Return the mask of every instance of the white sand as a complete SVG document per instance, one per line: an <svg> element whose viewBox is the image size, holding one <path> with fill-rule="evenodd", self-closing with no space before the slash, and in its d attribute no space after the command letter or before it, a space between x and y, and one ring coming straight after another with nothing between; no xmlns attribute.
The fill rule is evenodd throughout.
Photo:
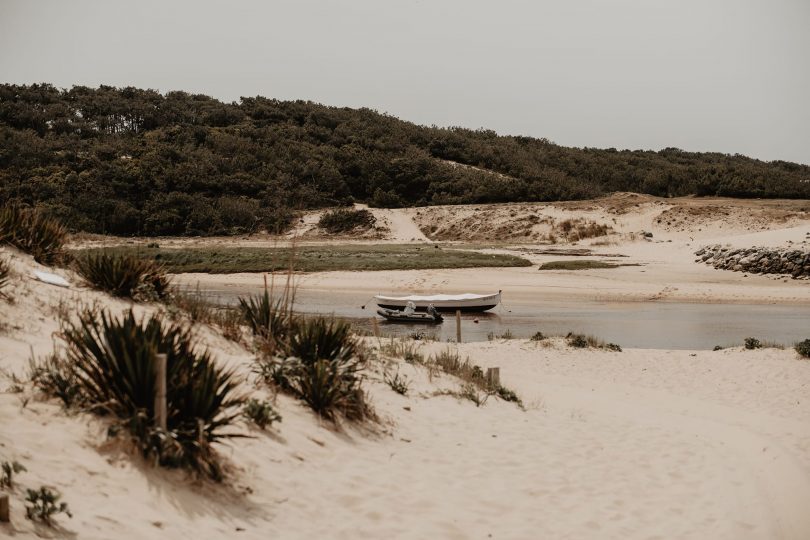
<svg viewBox="0 0 810 540"><path fill-rule="evenodd" d="M231 467L229 483L223 486L189 480L181 473L156 469L105 445L105 421L83 414L64 414L57 403L10 392L11 374L24 375L30 347L37 356L49 352L58 327L54 313L81 300L120 310L129 305L78 286L70 272L57 271L75 283L67 290L31 280L31 269L40 267L14 250L0 248L0 256L11 257L16 272L10 291L14 303L0 302L0 460L17 459L27 466L12 497L12 525L0 524L0 537L108 538L347 538L378 538L765 539L810 539L810 362L788 349L700 351L629 350L619 353L568 348L561 340L539 343L520 340L460 345L460 352L482 367L500 366L502 383L516 390L526 404L526 410L490 397L482 408L449 396L433 397L435 390L458 388L458 382L447 375L430 380L425 370L403 363L397 368L412 381L408 398L398 395L382 382L380 363L369 374L368 388L382 421L375 428L336 430L321 422L299 403L280 395L277 406L284 420L268 434L239 427L254 438L234 440L221 450ZM388 287L420 292L453 286L492 288L496 282L510 301L531 301L531 294L556 294L574 300L600 294L623 299L670 298L715 301L809 302L808 282L777 280L718 271L692 262L690 241L680 234L673 243L634 242L600 248L646 266L580 273L541 273L534 269L366 273L336 272L306 276L304 287L351 287L359 291ZM61 528L49 531L24 519L22 488L45 484L60 490L75 516L57 518ZM203 328L197 329L201 345L209 347L219 361L248 372L252 354ZM761 231L775 243L807 231L806 225L787 224L782 233ZM236 275L215 281L252 284L253 277ZM258 397L270 397L269 391L245 386ZM425 354L450 345L424 344ZM737 228L727 238L750 233ZM538 261L565 257L530 256ZM143 314L156 308L138 307Z"/></svg>

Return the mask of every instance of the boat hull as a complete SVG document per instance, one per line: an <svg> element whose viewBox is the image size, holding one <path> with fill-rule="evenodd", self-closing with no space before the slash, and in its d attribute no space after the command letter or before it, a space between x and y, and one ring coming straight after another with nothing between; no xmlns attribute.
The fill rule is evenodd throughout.
<svg viewBox="0 0 810 540"><path fill-rule="evenodd" d="M460 311L465 312L480 312L490 310L497 306L497 304L476 306L443 306L433 304L437 311L448 312ZM379 308L395 310L404 308L406 304L378 304ZM427 305L423 306L416 305L416 311L423 312L427 310Z"/></svg>
<svg viewBox="0 0 810 540"><path fill-rule="evenodd" d="M486 295L469 294L457 295L445 295L392 297L381 295L375 296L375 301L380 308L396 310L403 310L408 302L412 302L417 311L425 311L428 305L433 305L436 310L447 312L459 311L468 312L482 312L495 308L500 302L501 293Z"/></svg>

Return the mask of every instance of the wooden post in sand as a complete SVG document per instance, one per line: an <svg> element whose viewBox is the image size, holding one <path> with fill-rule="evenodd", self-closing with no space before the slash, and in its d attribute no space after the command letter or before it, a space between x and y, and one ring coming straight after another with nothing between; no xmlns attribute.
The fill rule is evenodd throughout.
<svg viewBox="0 0 810 540"><path fill-rule="evenodd" d="M6 494L0 494L0 522L10 522L10 515L9 496Z"/></svg>
<svg viewBox="0 0 810 540"><path fill-rule="evenodd" d="M456 343L461 343L461 312L460 310L456 310Z"/></svg>
<svg viewBox="0 0 810 540"><path fill-rule="evenodd" d="M487 368L486 372L485 377L486 382L489 388L493 389L497 389L500 385L500 371L498 366L493 368Z"/></svg>
<svg viewBox="0 0 810 540"><path fill-rule="evenodd" d="M165 431L167 428L167 354L156 354L156 385L154 410L155 412L155 422L156 426Z"/></svg>

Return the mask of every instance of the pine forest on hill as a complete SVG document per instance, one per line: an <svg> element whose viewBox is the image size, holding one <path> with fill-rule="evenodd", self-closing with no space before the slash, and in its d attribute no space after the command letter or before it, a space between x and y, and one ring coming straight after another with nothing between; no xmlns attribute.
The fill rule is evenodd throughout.
<svg viewBox="0 0 810 540"><path fill-rule="evenodd" d="M419 126L369 109L336 108L305 101L279 101L262 97L242 98L239 102L225 103L204 95L102 86L98 89L77 86L65 91L48 84L22 85L0 84L0 202L37 206L77 230L117 235L195 235L238 234L265 229L278 232L288 226L297 210L364 202L377 207L585 199L623 190L666 197L683 195L778 198L810 198L810 166L781 161L765 162L739 155L688 152L673 148L650 151L563 147L547 140L520 136L501 136L492 131Z"/></svg>

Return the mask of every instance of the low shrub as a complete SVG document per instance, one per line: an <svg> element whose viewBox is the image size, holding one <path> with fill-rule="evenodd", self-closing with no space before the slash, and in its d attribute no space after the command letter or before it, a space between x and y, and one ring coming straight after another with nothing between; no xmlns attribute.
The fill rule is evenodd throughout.
<svg viewBox="0 0 810 540"><path fill-rule="evenodd" d="M12 205L7 205L0 209L0 243L6 243L34 256L36 261L42 264L51 265L60 261L64 254L63 248L68 236L68 231L60 222L47 216L38 210Z"/></svg>
<svg viewBox="0 0 810 540"><path fill-rule="evenodd" d="M243 416L261 429L271 426L274 422L281 421L282 417L274 408L270 402L263 400L258 400L251 398L245 405L242 412Z"/></svg>
<svg viewBox="0 0 810 540"><path fill-rule="evenodd" d="M389 385L390 388L397 393L404 396L409 392L410 382L405 376L401 376L398 371L392 377L387 373L384 374L384 382Z"/></svg>
<svg viewBox="0 0 810 540"><path fill-rule="evenodd" d="M365 209L356 210L352 209L337 209L323 214L318 222L318 226L328 232L334 234L350 232L356 230L367 230L373 227L376 223L376 219L370 211Z"/></svg>
<svg viewBox="0 0 810 540"><path fill-rule="evenodd" d="M530 340L533 341L542 341L547 338L546 337L540 330L533 335L531 336Z"/></svg>
<svg viewBox="0 0 810 540"><path fill-rule="evenodd" d="M20 473L28 470L23 465L16 461L8 462L9 461L0 462L0 488L12 488L14 485L14 476Z"/></svg>
<svg viewBox="0 0 810 540"><path fill-rule="evenodd" d="M258 373L266 382L294 395L305 402L321 417L335 421L339 414L350 420L361 420L375 416L362 390L363 372L365 365L359 346L352 335L348 324L331 319L320 317L309 319L296 318L290 315L286 321L284 330L288 334L280 339L275 336L275 355L266 355L259 360L254 372Z"/></svg>
<svg viewBox="0 0 810 540"><path fill-rule="evenodd" d="M401 358L406 362L410 364L423 364L425 359L423 354L419 352L419 345L405 341L396 340L392 337L391 342L380 345L380 350L383 354L397 358Z"/></svg>
<svg viewBox="0 0 810 540"><path fill-rule="evenodd" d="M712 350L715 351L719 351L724 349L725 347L719 345L715 345Z"/></svg>
<svg viewBox="0 0 810 540"><path fill-rule="evenodd" d="M185 467L216 480L222 478L222 469L212 445L234 435L225 431L236 419L244 399L237 391L238 382L235 372L216 367L208 352L195 352L191 331L177 324L166 324L158 315L138 322L131 310L118 320L106 314L83 310L76 323L66 322L61 335L67 346L67 359L79 389L80 398L86 409L98 414L115 416L118 421L110 433L127 431L144 456L166 467ZM154 425L156 353L167 354L167 428L165 432Z"/></svg>
<svg viewBox="0 0 810 540"><path fill-rule="evenodd" d="M622 348L618 344L612 343L606 343L594 337L589 335L569 333L566 337L568 345L575 348L597 348L617 352L622 352Z"/></svg>
<svg viewBox="0 0 810 540"><path fill-rule="evenodd" d="M458 393L458 397L470 400L478 407L484 406L489 396L489 393L485 392L477 385L471 382L463 383Z"/></svg>
<svg viewBox="0 0 810 540"><path fill-rule="evenodd" d="M586 348L590 346L589 342L586 336L581 334L569 334L567 337L567 342L569 346L576 348Z"/></svg>
<svg viewBox="0 0 810 540"><path fill-rule="evenodd" d="M748 350L752 350L762 348L762 343L757 338L749 337L744 340L744 347Z"/></svg>
<svg viewBox="0 0 810 540"><path fill-rule="evenodd" d="M27 489L26 504L26 515L27 519L40 522L50 526L53 524L53 518L56 514L63 513L72 519L72 515L68 507L67 503L60 501L62 495L44 486L37 490Z"/></svg>
<svg viewBox="0 0 810 540"><path fill-rule="evenodd" d="M81 398L81 389L75 373L69 363L63 359L55 352L38 360L32 356L29 360L28 378L35 387L46 395L58 398L66 409L80 404Z"/></svg>
<svg viewBox="0 0 810 540"><path fill-rule="evenodd" d="M499 385L496 389L496 393L498 397L505 401L515 403L522 407L523 404L521 399L519 397L514 391L508 388Z"/></svg>
<svg viewBox="0 0 810 540"><path fill-rule="evenodd" d="M810 358L810 339L806 339L794 345L794 348L799 355L806 358Z"/></svg>
<svg viewBox="0 0 810 540"><path fill-rule="evenodd" d="M153 261L140 258L134 255L119 253L107 253L103 251L91 251L80 255L75 258L76 271L92 286L116 296L138 300L158 300L167 298L169 294L170 281L163 267Z"/></svg>

